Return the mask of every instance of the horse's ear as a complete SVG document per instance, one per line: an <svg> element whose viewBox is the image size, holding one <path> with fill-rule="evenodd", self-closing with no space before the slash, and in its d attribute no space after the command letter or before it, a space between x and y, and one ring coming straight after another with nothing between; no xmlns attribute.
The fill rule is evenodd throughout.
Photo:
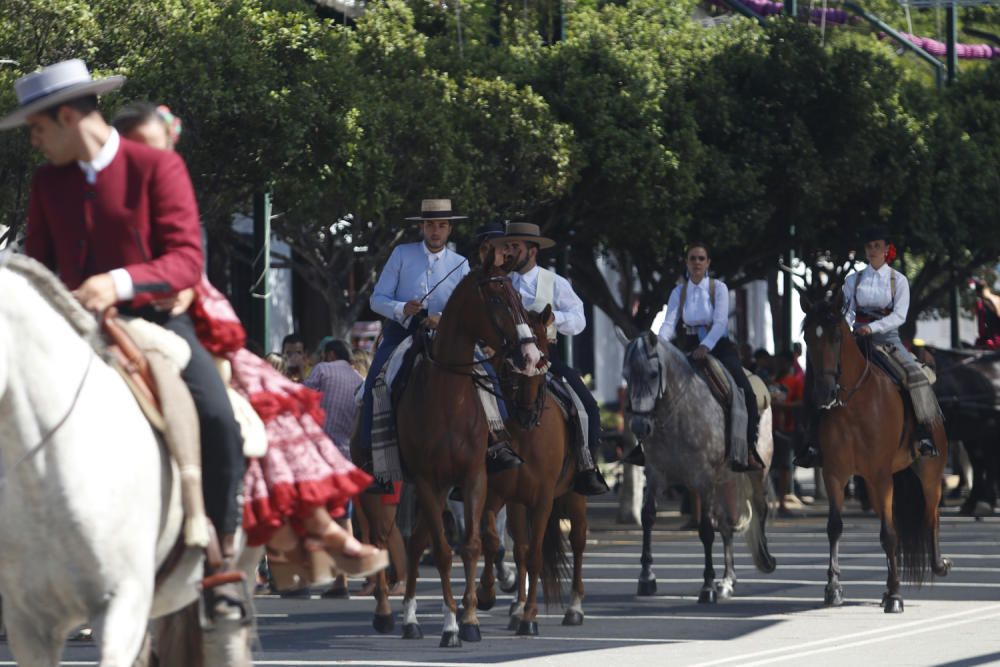
<svg viewBox="0 0 1000 667"><path fill-rule="evenodd" d="M631 342L622 329L617 325L614 326L615 333L618 339L624 346L629 346L627 345Z"/></svg>
<svg viewBox="0 0 1000 667"><path fill-rule="evenodd" d="M648 349L652 350L656 349L658 337L656 333L651 330L645 332L645 336Z"/></svg>
<svg viewBox="0 0 1000 667"><path fill-rule="evenodd" d="M804 291L800 291L800 307L804 313L809 313L813 306L813 304L807 293Z"/></svg>
<svg viewBox="0 0 1000 667"><path fill-rule="evenodd" d="M833 307L838 311L843 311L844 305L844 294L842 289L837 285L831 302Z"/></svg>
<svg viewBox="0 0 1000 667"><path fill-rule="evenodd" d="M547 327L554 323L554 316L551 305L546 305L544 309L540 314L540 319L545 325Z"/></svg>

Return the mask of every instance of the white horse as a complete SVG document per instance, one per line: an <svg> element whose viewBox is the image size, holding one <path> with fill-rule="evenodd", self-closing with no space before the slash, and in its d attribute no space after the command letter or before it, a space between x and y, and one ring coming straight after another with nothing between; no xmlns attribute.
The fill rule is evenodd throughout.
<svg viewBox="0 0 1000 667"><path fill-rule="evenodd" d="M91 623L104 667L132 665L143 649L149 619L164 616L190 606L199 595L196 585L202 575L201 552L188 548L175 570L156 587L153 579L176 542L183 522L177 469L119 375L95 352L96 322L44 266L26 257L0 253L0 593L11 650L19 665L46 667L58 666L67 634L79 624ZM213 632L210 665L243 664L249 660L245 629L234 622ZM239 563L254 568L256 550L245 550Z"/></svg>

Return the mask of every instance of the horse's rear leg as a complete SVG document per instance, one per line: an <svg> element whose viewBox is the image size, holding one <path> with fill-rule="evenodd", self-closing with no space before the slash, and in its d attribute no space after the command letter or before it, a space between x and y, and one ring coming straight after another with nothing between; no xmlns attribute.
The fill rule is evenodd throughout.
<svg viewBox="0 0 1000 667"><path fill-rule="evenodd" d="M935 445L939 450L939 457L931 459L917 459L916 471L920 479L925 501L925 514L931 534L933 552L932 557L931 568L935 576L946 576L951 571L952 561L942 556L940 548L939 535L940 524L939 519L939 508L942 495L942 478L944 466L947 460L948 442L944 432L943 426L939 425L934 430Z"/></svg>
<svg viewBox="0 0 1000 667"><path fill-rule="evenodd" d="M727 521L723 521L719 531L723 539L724 557L724 577L716 583L716 590L719 598L724 600L732 597L734 591L736 580L734 557L734 551L733 528L730 522L732 518Z"/></svg>
<svg viewBox="0 0 1000 667"><path fill-rule="evenodd" d="M831 473L828 466L823 472L824 479L829 501L827 532L829 543L829 555L828 580L824 595L824 604L828 606L841 606L844 600L843 587L840 582L839 549L839 541L843 532L843 521L842 516L844 501L844 492L845 482Z"/></svg>
<svg viewBox="0 0 1000 667"><path fill-rule="evenodd" d="M586 497L575 493L570 493L562 497L560 504L572 522L569 537L574 559L573 565L572 596L571 602L565 613L562 624L572 626L582 625L584 618L582 602L585 592L582 574L583 556L585 551L588 528L586 512L587 505Z"/></svg>
<svg viewBox="0 0 1000 667"><path fill-rule="evenodd" d="M368 521L371 544L383 550L387 547L390 533L395 520L395 506L382 504L380 495L365 493L361 493L360 498L364 513ZM382 569L374 575L375 586L373 594L376 600L376 604L372 624L376 631L383 634L391 632L394 628L395 623L388 594L388 584L386 572Z"/></svg>
<svg viewBox="0 0 1000 667"><path fill-rule="evenodd" d="M715 587L715 571L713 565L713 555L712 550L714 539L714 530L711 517L714 500L710 495L704 495L698 533L704 549L705 566L703 573L703 585L700 592L698 602L703 604L717 602L717 595Z"/></svg>
<svg viewBox="0 0 1000 667"><path fill-rule="evenodd" d="M656 578L651 568L653 562L651 542L651 535L656 519L656 487L651 475L647 475L644 491L641 512L642 537L641 568L637 588L637 596L654 596L657 591Z"/></svg>
<svg viewBox="0 0 1000 667"><path fill-rule="evenodd" d="M3 618L11 651L17 664L29 667L58 667L63 649L63 638L58 629L50 627L44 622L24 614L9 604L6 597L3 602Z"/></svg>

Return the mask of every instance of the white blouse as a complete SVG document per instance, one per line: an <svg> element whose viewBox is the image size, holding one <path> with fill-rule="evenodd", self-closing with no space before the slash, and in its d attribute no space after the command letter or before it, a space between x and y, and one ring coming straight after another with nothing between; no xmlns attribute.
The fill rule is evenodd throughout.
<svg viewBox="0 0 1000 667"><path fill-rule="evenodd" d="M891 308L891 312L867 325L874 334L896 330L905 322L908 311L910 299L908 281L903 274L891 268L887 263L877 270L873 269L870 265L861 271L848 276L843 287L845 310L845 316L849 325L854 329L857 309L876 312ZM855 304L855 293L858 300Z"/></svg>

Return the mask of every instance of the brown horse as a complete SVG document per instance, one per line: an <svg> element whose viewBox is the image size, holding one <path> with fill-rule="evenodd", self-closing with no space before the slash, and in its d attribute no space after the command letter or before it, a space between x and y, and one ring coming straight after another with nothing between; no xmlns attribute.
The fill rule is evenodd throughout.
<svg viewBox="0 0 1000 667"><path fill-rule="evenodd" d="M881 519L880 541L888 559L887 590L882 599L885 613L901 613L904 605L899 591L901 573L904 580L920 584L930 571L941 577L948 573L952 563L940 555L938 506L948 443L942 422L935 423L931 431L940 455L933 458L913 458L914 419L912 409L890 377L872 363L870 349L863 352L843 316L843 293L836 288L836 297L812 304L805 295L801 304L807 315L803 326L808 349L813 407L820 409L819 438L823 461L823 474L829 499L828 532L831 554L824 603L836 607L843 603L838 547L843 528L842 515L845 485L853 474L859 474L867 482L872 506Z"/></svg>
<svg viewBox="0 0 1000 667"><path fill-rule="evenodd" d="M538 581L541 577L547 604L561 598L560 578L566 564L560 518L571 518L570 542L574 553L573 599L563 621L564 625L580 625L583 621L582 601L584 594L582 578L582 559L587 537L586 498L572 491L575 463L566 422L560 409L547 389L544 374L530 377L519 376L517 383L504 383L505 400L516 416L507 423L513 446L524 461L523 465L490 478L484 516L484 557L491 564L501 542L496 529L496 515L506 503L508 510L508 526L514 541L514 554L517 567L518 596L511 608L509 629L516 630L518 635L538 635L537 612ZM483 571L479 591L479 610L489 610L496 601L494 569L486 566ZM547 353L546 328L551 318L551 309L547 307L541 314L529 313L533 332L539 340L541 352Z"/></svg>
<svg viewBox="0 0 1000 667"><path fill-rule="evenodd" d="M402 463L416 490L419 513L408 551L409 564L404 605L404 638L418 638L422 635L416 621L415 591L419 557L430 542L441 581L446 611L441 647L460 647L462 640L478 642L481 638L476 610L475 574L481 552L480 524L486 495L485 461L489 427L477 393L474 354L475 345L481 341L497 352L493 359L501 364L510 360L520 372L533 373L542 358L527 322L527 315L507 276L494 263L491 248L489 260L458 283L441 316L433 342L417 363L396 409L396 424ZM466 574L461 629L457 621L457 605L452 594L450 576L452 553L444 532L442 516L446 492L456 484L463 488L466 529L461 550ZM386 541L394 512L369 496L363 500L376 545ZM394 626L388 601L385 576L377 575L375 629L386 633Z"/></svg>

